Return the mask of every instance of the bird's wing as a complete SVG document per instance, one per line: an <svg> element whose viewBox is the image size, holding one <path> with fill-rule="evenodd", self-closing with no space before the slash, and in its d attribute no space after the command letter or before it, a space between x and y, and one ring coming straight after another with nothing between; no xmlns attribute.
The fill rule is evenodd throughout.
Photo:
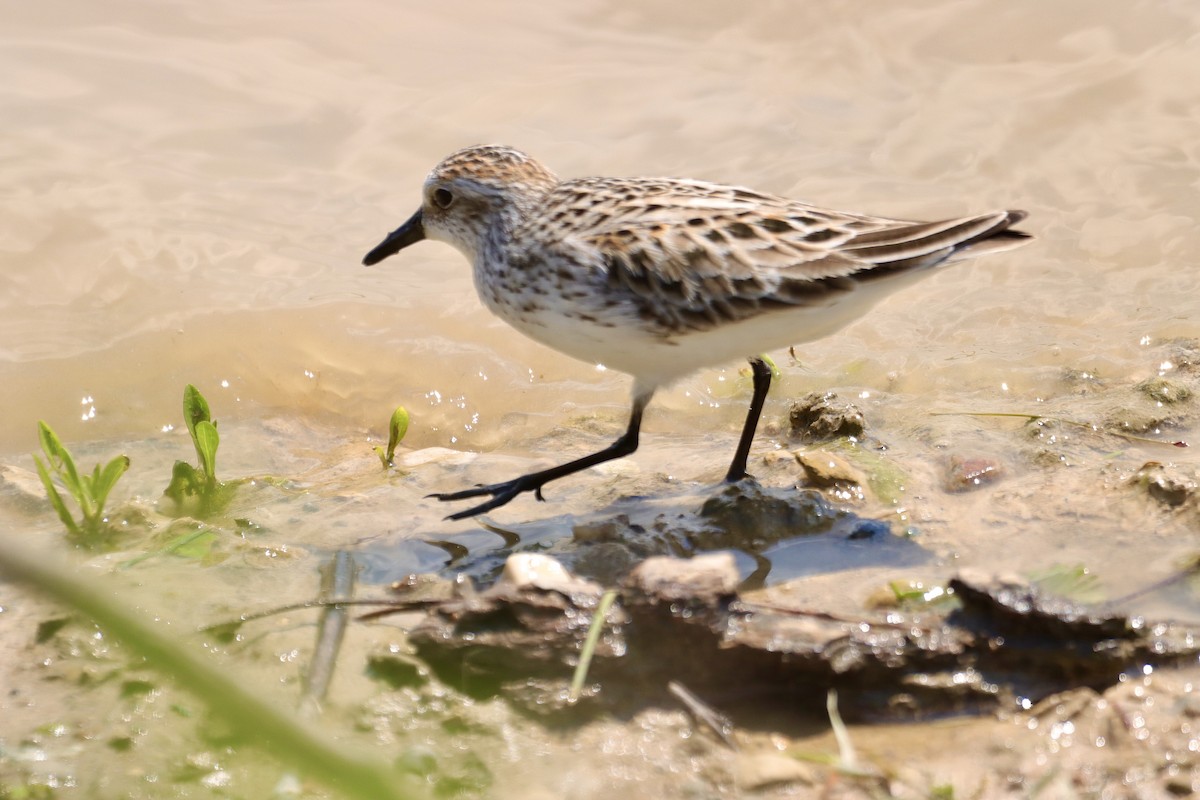
<svg viewBox="0 0 1200 800"><path fill-rule="evenodd" d="M1021 211L1000 211L934 222L915 222L835 212L752 190L693 181L650 179L631 181L592 179L591 193L606 189L610 202L577 214L573 234L601 253L610 284L625 289L638 303L640 314L672 331L697 330L790 306L827 304L864 281L939 264L992 238L1011 247L1027 235L1007 229L1025 216Z"/></svg>

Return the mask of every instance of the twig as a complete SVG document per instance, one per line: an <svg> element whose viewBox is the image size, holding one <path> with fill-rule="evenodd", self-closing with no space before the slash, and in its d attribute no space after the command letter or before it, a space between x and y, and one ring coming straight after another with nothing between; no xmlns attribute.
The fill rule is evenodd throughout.
<svg viewBox="0 0 1200 800"><path fill-rule="evenodd" d="M1120 597L1108 601L1104 605L1109 608L1128 604L1130 601L1175 585L1195 576L1200 572L1200 555L1193 555L1184 566L1173 574L1140 588Z"/></svg>
<svg viewBox="0 0 1200 800"><path fill-rule="evenodd" d="M1101 427L1095 424L1044 415L1014 412L961 412L931 412L931 416L962 416L1019 418L1031 421L1044 420L1077 427L1122 438L1131 441L1162 446L1185 448L1189 446L1186 441L1179 440L1172 442L1155 439L1125 432Z"/></svg>
<svg viewBox="0 0 1200 800"><path fill-rule="evenodd" d="M401 600L391 599L344 599L322 600L318 599L282 605L263 611L240 616L238 619L215 623L200 628L198 632L205 633L234 630L244 624L288 612L317 608L366 606L377 607L384 607L381 611L360 616L359 620L365 620L394 613L425 608L445 601L433 599Z"/></svg>
<svg viewBox="0 0 1200 800"><path fill-rule="evenodd" d="M330 605L324 605L318 625L317 638L312 658L303 680L299 711L304 718L314 719L319 716L320 705L326 694L332 677L341 643L348 623L348 611L339 600L352 598L357 570L353 557L347 551L337 551L332 561L322 566L319 600Z"/></svg>
<svg viewBox="0 0 1200 800"><path fill-rule="evenodd" d="M680 683L676 681L669 681L667 687L669 692L684 705L685 709L697 720L706 725L717 734L724 744L734 751L738 750L737 744L732 738L733 724L729 719L704 702L697 696Z"/></svg>

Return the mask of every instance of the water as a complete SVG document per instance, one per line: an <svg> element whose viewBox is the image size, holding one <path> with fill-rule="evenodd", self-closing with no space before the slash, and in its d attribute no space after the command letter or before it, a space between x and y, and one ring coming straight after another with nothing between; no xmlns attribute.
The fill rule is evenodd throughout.
<svg viewBox="0 0 1200 800"><path fill-rule="evenodd" d="M956 266L891 298L836 338L775 355L785 373L773 390L755 456L789 444L781 422L793 397L829 387L862 405L872 448L906 475L900 499L868 501L856 510L914 533L927 559L853 570L831 560L822 576L802 544L779 554L811 577L795 589L808 606L852 608L897 573L934 582L962 567L1030 574L1051 564L1087 564L1113 595L1169 574L1194 548L1195 500L1174 511L1155 503L1128 482L1151 459L1194 478L1199 437L1190 403L1179 407L1176 426L1147 436L1191 441L1187 451L1099 436L1068 426L1035 440L1012 418L929 415L933 410L1046 414L1089 423L1120 422L1139 382L1157 375L1184 382L1172 339L1198 336L1200 235L1195 224L1200 162L1200 5L1096 0L1035 4L914 0L885 4L757 2L375 4L349 0L273 4L62 1L9 7L0 48L0 320L0 462L30 470L37 419L47 420L88 465L124 450L135 460L115 499L154 504L176 458L191 458L179 404L185 383L203 390L222 424L221 468L227 477L273 475L290 482L249 492L240 511L264 529L212 569L148 562L140 581L171 580L154 611L190 623L312 595L317 557L338 546L357 550L375 582L441 563L441 550L412 538L487 544L473 523L448 523L425 493L510 477L534 458L550 461L600 448L624 428L628 380L534 345L489 316L475 299L468 268L450 248L428 242L367 270L360 257L415 209L424 173L452 149L489 140L522 147L563 176L665 174L742 184L833 207L899 217L936 218L999 207L1024 208L1037 242L1018 251ZM550 488L546 506L524 497L494 516L508 524L539 519L537 537L569 536L569 518L626 494L666 494L720 477L732 450L748 395L736 364L689 378L654 400L636 457ZM398 403L413 412L407 446L485 452L465 465L451 456L385 474L370 452ZM946 492L944 466L954 454L998 460L1005 477L977 492ZM58 536L53 515L2 504L8 529ZM1181 593L1139 600L1146 613L1195 615L1194 600ZM197 608L187 582L209 596L215 580L223 606Z"/></svg>
<svg viewBox="0 0 1200 800"><path fill-rule="evenodd" d="M1013 253L959 266L896 296L834 340L805 345L774 395L767 415L784 413L788 397L831 386L862 397L884 440L901 450L931 409L1073 414L1063 369L1092 370L1110 381L1131 383L1157 373L1164 340L1196 333L1199 236L1192 231L1199 156L1195 130L1198 87L1178 78L1198 66L1197 11L1187 4L1063 3L1032 10L979 3L903 3L865 13L856 5L763 4L735 11L719 3L627 7L617 4L385 8L359 3L308 3L298 10L211 3L200 16L186 6L124 2L99 8L71 3L14 9L0 48L3 194L0 198L0 373L7 411L0 419L0 451L16 458L33 448L35 420L47 419L67 442L143 440L180 426L178 396L187 381L205 390L219 416L251 420L271 415L320 423L334 440L363 440L401 402L415 415L408 444L556 457L541 439L596 414L599 442L621 429L627 381L534 345L489 317L474 298L468 268L450 248L428 243L369 270L358 265L362 254L415 208L424 172L451 149L478 141L504 141L527 149L562 174L671 174L741 183L829 206L928 219L995 207L1024 207L1038 243ZM691 378L655 401L637 463L688 480L701 472L690 465L727 454L693 431L714 429L731 440L745 400L727 390L738 364ZM1003 423L975 420L969 427L1007 434ZM933 516L956 513L954 503L938 498Z"/></svg>
<svg viewBox="0 0 1200 800"><path fill-rule="evenodd" d="M129 442L180 435L179 394L188 381L206 391L219 417L244 420L281 417L317 426L333 442L365 442L399 402L414 412L409 444L557 458L556 433L595 418L588 443L612 438L624 422L627 381L534 345L488 316L474 298L468 268L448 247L427 243L369 270L358 265L362 254L415 208L424 172L450 150L477 141L504 141L527 149L562 174L672 174L740 183L840 208L925 219L996 207L1024 207L1038 242L1020 251L962 265L895 296L834 340L805 345L773 393L767 416L784 414L789 397L830 386L861 399L883 442L912 460L906 468L936 470L938 449L961 441L1012 458L1011 424L993 420L931 422L929 410L1010 411L1076 416L1063 370L1087 370L1128 385L1161 371L1164 341L1196 333L1199 236L1194 232L1197 86L1180 78L1198 67L1197 10L1186 4L1062 3L1036 10L971 3L908 2L865 13L859 6L769 3L735 11L722 4L542 7L533 3L448 9L317 3L287 9L214 2L200 16L186 6L125 2L98 8L70 3L14 9L0 48L3 194L0 198L0 374L7 412L0 417L0 452L18 460L34 446L34 421L46 418L66 441ZM725 460L744 405L734 365L690 378L656 400L636 464L689 481ZM919 497L905 506L933 520L971 514L972 499ZM286 447L246 469L288 468ZM1037 469L1021 462L1012 471L1036 482ZM1189 453L1145 456L1194 464Z"/></svg>

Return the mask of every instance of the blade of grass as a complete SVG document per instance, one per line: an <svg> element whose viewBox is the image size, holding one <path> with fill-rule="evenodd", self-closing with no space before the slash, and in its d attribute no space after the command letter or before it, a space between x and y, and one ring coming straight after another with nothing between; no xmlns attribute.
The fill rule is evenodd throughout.
<svg viewBox="0 0 1200 800"><path fill-rule="evenodd" d="M15 582L22 583L93 619L114 637L204 701L215 715L221 717L247 742L253 742L298 771L323 781L348 797L366 800L399 799L414 796L400 787L400 779L383 764L358 758L342 751L296 717L263 700L260 696L207 664L179 642L163 636L160 631L112 600L112 586L102 587L66 565L31 554L13 544L13 536L0 535L0 572Z"/></svg>
<svg viewBox="0 0 1200 800"><path fill-rule="evenodd" d="M827 694L827 712L835 739L838 745L840 757L840 766L844 769L854 771L859 770L859 766L857 756L847 728L841 718L837 705L837 691L831 688Z"/></svg>
<svg viewBox="0 0 1200 800"><path fill-rule="evenodd" d="M616 592L610 589L602 595L592 619L588 634L581 651L579 661L575 670L568 697L569 702L577 702L601 633L604 627L607 614L616 598Z"/></svg>

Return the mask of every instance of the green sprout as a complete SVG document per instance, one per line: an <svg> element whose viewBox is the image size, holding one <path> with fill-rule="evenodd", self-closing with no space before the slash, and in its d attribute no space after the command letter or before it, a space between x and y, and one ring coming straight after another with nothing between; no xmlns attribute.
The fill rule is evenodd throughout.
<svg viewBox="0 0 1200 800"><path fill-rule="evenodd" d="M34 454L38 473L44 486L50 502L71 536L91 544L112 532L104 513L104 505L113 487L130 466L129 458L124 455L118 456L102 467L98 464L90 475L78 472L72 455L45 421L38 421L38 436L46 461ZM55 484L55 477L80 507L81 521L76 521Z"/></svg>
<svg viewBox="0 0 1200 800"><path fill-rule="evenodd" d="M222 510L232 498L234 486L217 481L215 466L216 454L220 441L216 423L212 418L208 402L194 385L188 384L184 390L183 405L185 423L195 448L198 460L197 467L182 461L175 462L170 482L163 495L174 501L179 516L188 515L201 519L208 517Z"/></svg>
<svg viewBox="0 0 1200 800"><path fill-rule="evenodd" d="M392 414L389 425L389 437L386 449L379 447L372 448L380 459L385 469L393 466L396 447L406 434L409 424L409 414L403 406L398 406Z"/></svg>
<svg viewBox="0 0 1200 800"><path fill-rule="evenodd" d="M779 381L782 376L782 372L774 360L767 354L764 353L759 355L759 358L763 360L771 370L773 381Z"/></svg>

